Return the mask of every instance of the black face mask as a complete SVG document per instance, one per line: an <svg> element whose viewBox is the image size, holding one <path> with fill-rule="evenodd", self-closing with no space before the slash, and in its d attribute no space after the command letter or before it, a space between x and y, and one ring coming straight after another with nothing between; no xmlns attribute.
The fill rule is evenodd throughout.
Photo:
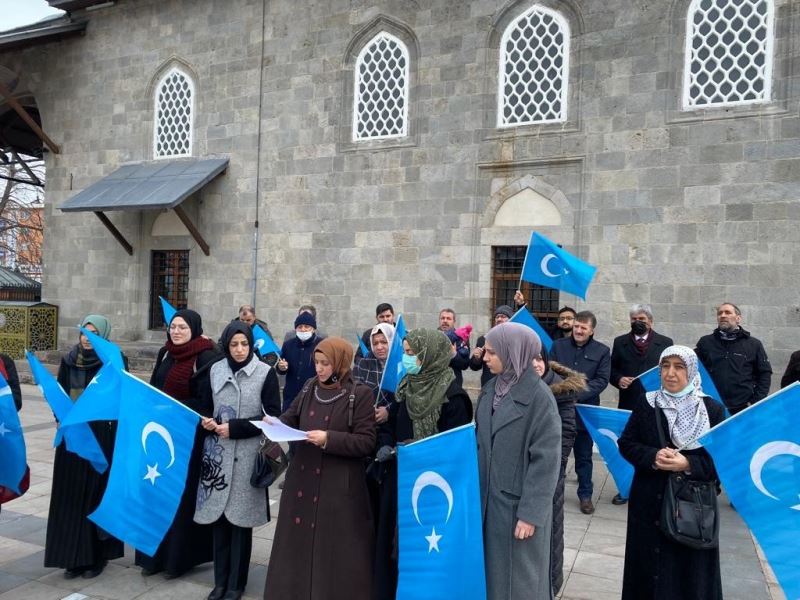
<svg viewBox="0 0 800 600"><path fill-rule="evenodd" d="M646 334L648 330L646 322L636 320L631 323L631 330L634 335L638 336L642 336Z"/></svg>

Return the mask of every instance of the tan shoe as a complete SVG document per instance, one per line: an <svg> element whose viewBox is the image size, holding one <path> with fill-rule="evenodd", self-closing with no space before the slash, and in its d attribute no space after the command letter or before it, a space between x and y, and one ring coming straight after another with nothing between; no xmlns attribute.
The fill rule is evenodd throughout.
<svg viewBox="0 0 800 600"><path fill-rule="evenodd" d="M594 513L595 509L592 502L591 498L579 499L580 509L583 514L589 515Z"/></svg>

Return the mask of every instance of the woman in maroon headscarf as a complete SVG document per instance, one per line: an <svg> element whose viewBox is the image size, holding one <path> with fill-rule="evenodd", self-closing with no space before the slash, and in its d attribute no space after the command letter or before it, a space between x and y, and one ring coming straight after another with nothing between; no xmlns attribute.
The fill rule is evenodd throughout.
<svg viewBox="0 0 800 600"><path fill-rule="evenodd" d="M159 352L150 382L154 386L203 416L210 417L214 411L209 378L210 365L223 358L211 340L203 336L202 322L199 314L189 309L184 309L176 312L169 325L167 342ZM154 556L150 557L141 552L136 552L135 565L142 567L142 574L147 576L164 571L167 578L178 577L192 567L212 560L212 528L207 525L199 525L193 521L201 463L203 430L198 426L187 474L187 482L173 522Z"/></svg>

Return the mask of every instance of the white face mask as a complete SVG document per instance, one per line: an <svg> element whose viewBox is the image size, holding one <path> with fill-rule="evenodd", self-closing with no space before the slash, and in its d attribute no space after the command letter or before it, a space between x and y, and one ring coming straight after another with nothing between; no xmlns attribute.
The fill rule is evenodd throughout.
<svg viewBox="0 0 800 600"><path fill-rule="evenodd" d="M304 332L298 331L296 333L297 338L302 341L308 341L313 335L313 331L308 331Z"/></svg>

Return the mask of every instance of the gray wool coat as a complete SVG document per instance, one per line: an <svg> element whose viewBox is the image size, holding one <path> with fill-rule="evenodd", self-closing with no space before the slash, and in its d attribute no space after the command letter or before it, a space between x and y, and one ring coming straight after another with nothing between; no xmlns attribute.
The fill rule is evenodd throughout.
<svg viewBox="0 0 800 600"><path fill-rule="evenodd" d="M222 438L215 435L208 435L205 439L200 483L198 488L197 503L194 520L201 524L215 523L223 514L230 523L239 527L250 528L267 523L266 489L251 487L250 480L262 436L239 439ZM210 372L210 383L213 396L214 415L221 423L236 418L258 418L262 414L261 391L271 367L253 357L249 363L233 374L226 360L221 360L212 365Z"/></svg>
<svg viewBox="0 0 800 600"><path fill-rule="evenodd" d="M476 409L476 421L488 600L544 600L553 598L550 573L550 553L553 499L561 462L561 424L555 400L549 388L532 369L528 369L519 382L514 385L492 415L492 405L496 380L492 379L482 389ZM535 526L534 536L525 540L514 539L515 525L520 519Z"/></svg>

